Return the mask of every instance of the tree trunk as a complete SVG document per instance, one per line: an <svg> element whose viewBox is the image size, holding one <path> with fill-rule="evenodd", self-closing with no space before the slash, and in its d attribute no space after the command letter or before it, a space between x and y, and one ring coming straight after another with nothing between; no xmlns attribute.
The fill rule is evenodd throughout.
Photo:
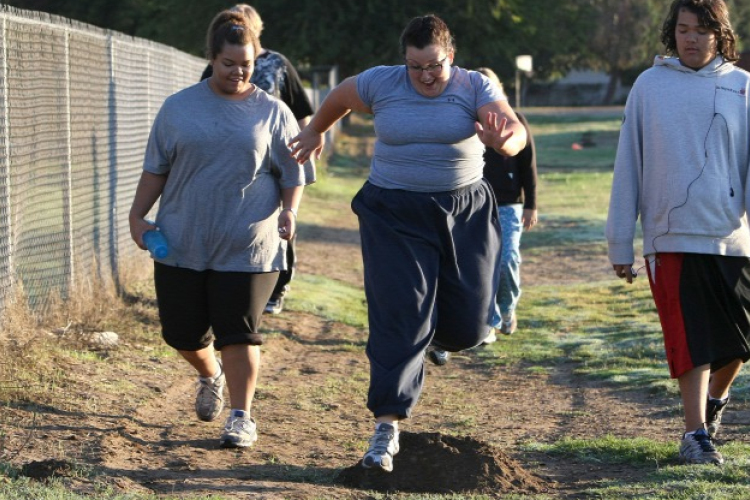
<svg viewBox="0 0 750 500"><path fill-rule="evenodd" d="M617 68L613 68L609 74L609 80L602 104L605 105L611 105L613 104L620 80L620 70Z"/></svg>

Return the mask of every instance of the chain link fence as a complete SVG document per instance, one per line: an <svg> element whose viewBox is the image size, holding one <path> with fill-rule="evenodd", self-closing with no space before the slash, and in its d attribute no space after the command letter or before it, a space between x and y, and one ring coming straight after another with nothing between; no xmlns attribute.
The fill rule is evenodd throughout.
<svg viewBox="0 0 750 500"><path fill-rule="evenodd" d="M150 126L165 97L198 81L206 61L163 45L38 12L24 11L0 4L0 183L0 311L15 289L21 286L33 309L43 308L53 292L65 297L77 275L95 274L106 280L118 280L118 263L139 251L129 237L128 213L140 172Z"/></svg>

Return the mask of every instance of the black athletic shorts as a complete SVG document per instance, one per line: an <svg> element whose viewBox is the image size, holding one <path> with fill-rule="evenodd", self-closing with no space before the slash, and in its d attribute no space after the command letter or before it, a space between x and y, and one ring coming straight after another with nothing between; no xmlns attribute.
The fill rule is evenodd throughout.
<svg viewBox="0 0 750 500"><path fill-rule="evenodd" d="M277 281L279 272L259 273L206 271L198 271L170 266L155 262L154 278L163 338L167 344L178 350L195 351L209 346L212 342L218 351L224 346L238 344L261 345L264 339L259 330L262 314Z"/></svg>
<svg viewBox="0 0 750 500"><path fill-rule="evenodd" d="M651 288L663 330L666 354L671 376L677 378L696 367L709 364L712 372L737 359L747 362L750 357L750 258L684 253L660 253L649 257L646 264Z"/></svg>

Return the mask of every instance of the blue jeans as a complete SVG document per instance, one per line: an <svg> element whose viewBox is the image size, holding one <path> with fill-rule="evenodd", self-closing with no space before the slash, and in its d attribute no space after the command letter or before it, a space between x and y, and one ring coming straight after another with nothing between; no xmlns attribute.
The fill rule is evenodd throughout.
<svg viewBox="0 0 750 500"><path fill-rule="evenodd" d="M520 265L521 263L520 244L523 227L522 217L523 211L522 204L498 205L498 211L502 234L502 248L500 254L500 280L495 302L495 310L492 320L492 327L499 328L503 317L509 318L515 310L521 295Z"/></svg>

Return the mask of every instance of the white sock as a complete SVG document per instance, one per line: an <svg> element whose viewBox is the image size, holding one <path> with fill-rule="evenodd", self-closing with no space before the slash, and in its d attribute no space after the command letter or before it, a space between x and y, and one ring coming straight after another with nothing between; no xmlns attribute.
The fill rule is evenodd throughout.
<svg viewBox="0 0 750 500"><path fill-rule="evenodd" d="M708 397L709 399L720 403L722 404L727 402L729 398L729 396L728 394L726 398L714 398L709 392Z"/></svg>

